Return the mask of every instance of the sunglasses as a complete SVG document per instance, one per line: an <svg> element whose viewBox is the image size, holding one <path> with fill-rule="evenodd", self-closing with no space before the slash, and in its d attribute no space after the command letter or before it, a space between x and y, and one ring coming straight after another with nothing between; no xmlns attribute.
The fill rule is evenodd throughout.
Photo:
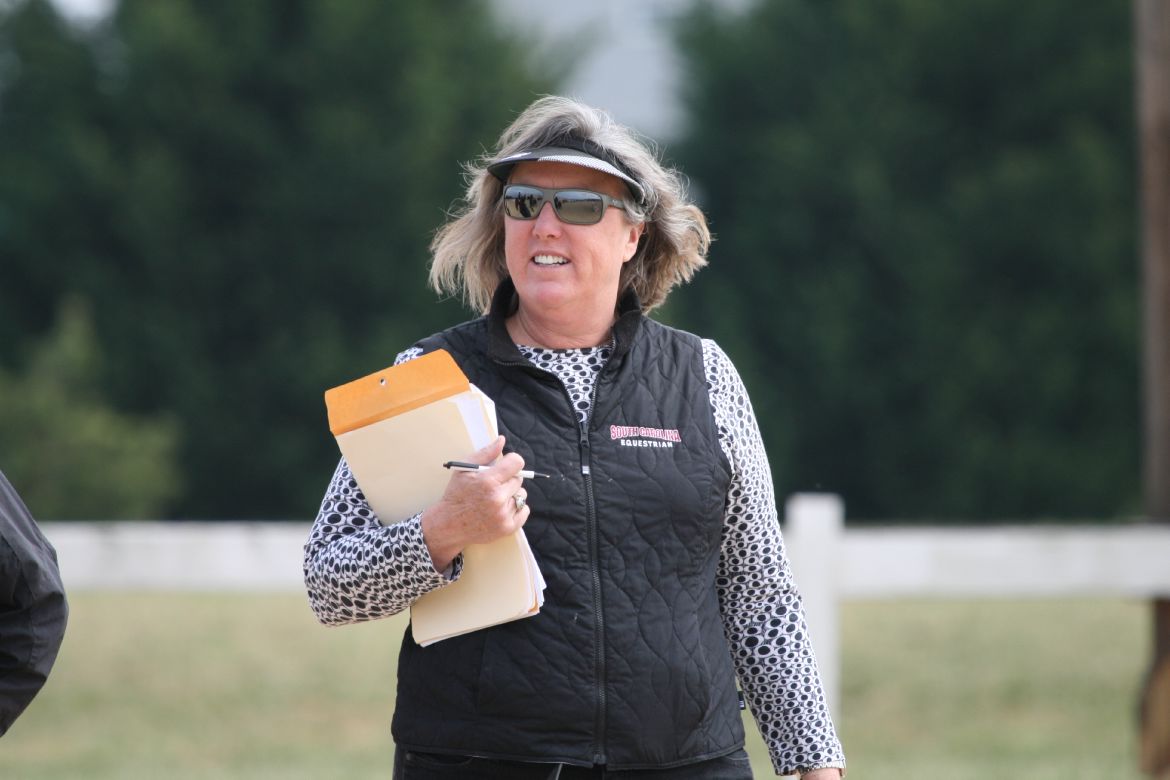
<svg viewBox="0 0 1170 780"><path fill-rule="evenodd" d="M512 184L505 187L503 197L504 211L509 217L520 220L535 220L546 202L551 202L558 218L565 223L579 225L590 225L598 223L602 218L607 207L625 208L625 202L601 193L582 189L549 189L526 185Z"/></svg>

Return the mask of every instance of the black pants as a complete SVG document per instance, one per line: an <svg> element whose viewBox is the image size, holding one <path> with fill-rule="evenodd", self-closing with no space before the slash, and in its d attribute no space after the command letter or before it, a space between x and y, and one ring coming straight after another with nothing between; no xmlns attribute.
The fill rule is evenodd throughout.
<svg viewBox="0 0 1170 780"><path fill-rule="evenodd" d="M609 770L604 766L583 767L570 765L519 762L415 752L398 748L395 753L394 780L592 780L604 778L608 780L753 780L749 757L742 749L722 757L670 769L628 770Z"/></svg>

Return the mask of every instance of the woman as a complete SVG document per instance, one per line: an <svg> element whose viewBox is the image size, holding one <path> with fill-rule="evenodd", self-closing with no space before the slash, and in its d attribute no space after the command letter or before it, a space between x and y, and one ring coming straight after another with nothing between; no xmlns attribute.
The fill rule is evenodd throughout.
<svg viewBox="0 0 1170 780"><path fill-rule="evenodd" d="M702 213L685 199L682 184L634 135L601 112L563 97L536 100L502 135L497 154L470 168L466 208L434 238L431 283L439 292L460 292L483 317L425 338L398 356L400 362L442 347L451 353L472 382L495 400L502 436L470 458L490 469L453 474L441 500L414 518L374 518L344 460L337 469L306 547L305 575L311 603L322 623L339 624L385 617L460 576L462 548L524 529L548 585L540 614L420 648L407 633L401 648L394 727L396 778L750 778L736 688L737 676L767 743L776 771L821 780L843 775L843 754L831 722L780 535L768 464L747 395L733 365L715 343L658 324L644 316L704 264L710 237ZM557 477L522 483L518 473L526 464Z"/></svg>

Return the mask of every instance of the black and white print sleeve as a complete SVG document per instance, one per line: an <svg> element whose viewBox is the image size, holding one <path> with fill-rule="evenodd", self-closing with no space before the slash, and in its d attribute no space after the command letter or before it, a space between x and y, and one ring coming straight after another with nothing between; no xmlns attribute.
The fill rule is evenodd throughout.
<svg viewBox="0 0 1170 780"><path fill-rule="evenodd" d="M721 445L733 468L716 586L724 625L740 682L778 775L829 765L844 766L844 754L829 713L805 621L801 598L792 577L781 536L770 468L756 419L747 392L732 362L714 341L703 340L704 363Z"/></svg>
<svg viewBox="0 0 1170 780"><path fill-rule="evenodd" d="M457 557L451 569L444 573L435 571L423 536L419 515L397 522L398 518L387 518L388 526L374 513L361 491L346 462L342 458L330 483L304 549L304 577L310 604L318 619L326 625L340 625L388 617L401 611L425 594L457 579L462 567L462 556ZM422 350L412 348L401 353L396 360L397 364L418 356Z"/></svg>

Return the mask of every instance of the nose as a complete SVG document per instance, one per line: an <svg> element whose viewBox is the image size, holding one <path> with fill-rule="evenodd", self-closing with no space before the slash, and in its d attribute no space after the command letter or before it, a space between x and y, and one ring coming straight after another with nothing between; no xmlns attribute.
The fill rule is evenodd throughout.
<svg viewBox="0 0 1170 780"><path fill-rule="evenodd" d="M542 206L540 211L537 216L533 229L537 235L546 236L558 235L561 230L561 223L555 212L552 202L546 202Z"/></svg>

